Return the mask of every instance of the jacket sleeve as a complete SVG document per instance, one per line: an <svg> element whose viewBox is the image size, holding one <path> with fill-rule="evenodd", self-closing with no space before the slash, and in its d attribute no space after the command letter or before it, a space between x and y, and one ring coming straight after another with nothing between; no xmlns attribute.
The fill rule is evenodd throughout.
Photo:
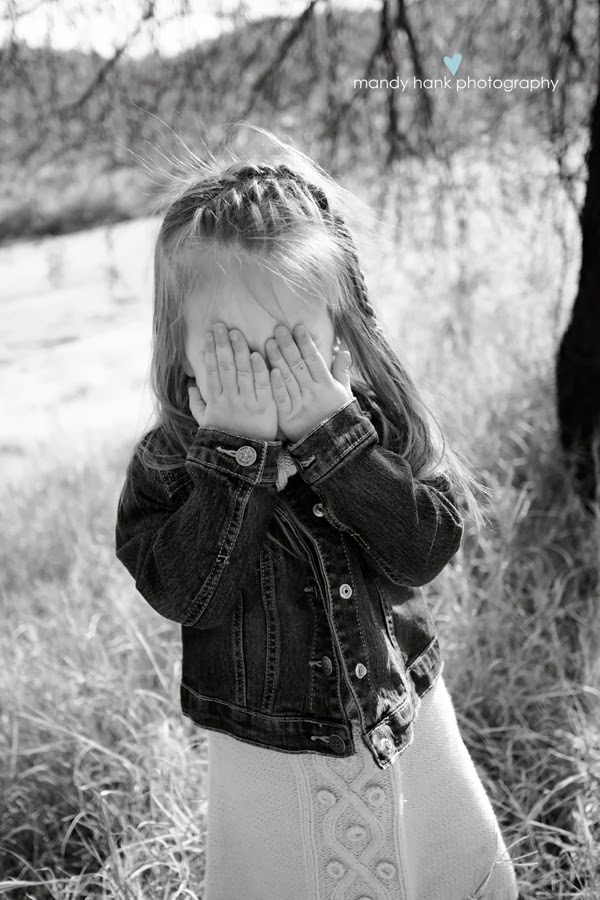
<svg viewBox="0 0 600 900"><path fill-rule="evenodd" d="M353 398L303 438L288 448L298 463L302 478L322 496L324 516L339 530L349 533L366 552L376 567L397 585L423 586L435 578L459 548L463 533L463 521L456 507L449 479L443 473L427 481L415 480L408 463L402 456L380 446L378 431Z"/></svg>
<svg viewBox="0 0 600 900"><path fill-rule="evenodd" d="M203 426L198 428L185 460L185 469L177 469L175 477L146 469L135 453L131 459L118 503L115 534L116 556L134 578L137 590L164 618L186 625L209 629L225 617L258 556L276 506L277 460L282 443L256 440L216 428Z"/></svg>

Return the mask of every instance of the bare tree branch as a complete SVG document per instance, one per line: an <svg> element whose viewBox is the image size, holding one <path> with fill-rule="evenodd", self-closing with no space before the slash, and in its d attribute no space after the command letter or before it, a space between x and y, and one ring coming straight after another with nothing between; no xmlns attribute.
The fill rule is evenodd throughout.
<svg viewBox="0 0 600 900"><path fill-rule="evenodd" d="M146 0L146 7L142 16L131 33L122 45L118 47L112 57L103 64L92 81L79 97L74 101L59 108L56 113L61 117L67 114L71 114L81 109L97 89L104 81L128 48L137 35L139 34L144 23L154 17L155 7L155 0Z"/></svg>
<svg viewBox="0 0 600 900"><path fill-rule="evenodd" d="M250 114L265 86L275 74L287 56L291 48L296 42L304 31L309 19L313 14L315 7L319 0L310 0L309 4L302 13L294 22L288 33L282 42L271 62L256 80L250 90L250 98L241 118L245 118Z"/></svg>
<svg viewBox="0 0 600 900"><path fill-rule="evenodd" d="M415 75L422 81L425 77L420 53L416 36L408 17L404 0L397 0L396 27L399 31L403 31L406 35L408 41L411 60ZM418 109L420 110L423 128L427 129L432 125L433 111L430 95L427 91L420 91L418 95L419 103Z"/></svg>

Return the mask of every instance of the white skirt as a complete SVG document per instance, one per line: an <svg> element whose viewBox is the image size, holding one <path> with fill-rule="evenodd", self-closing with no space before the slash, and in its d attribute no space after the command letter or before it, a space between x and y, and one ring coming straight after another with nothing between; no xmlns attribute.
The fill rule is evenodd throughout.
<svg viewBox="0 0 600 900"><path fill-rule="evenodd" d="M489 798L460 734L450 694L441 675L420 701L412 742L385 771L378 767L362 741L356 721L352 722L357 753L353 757L337 758L316 753L289 753L255 746L208 728L208 812L204 900L472 900L517 900L518 891L514 869Z"/></svg>

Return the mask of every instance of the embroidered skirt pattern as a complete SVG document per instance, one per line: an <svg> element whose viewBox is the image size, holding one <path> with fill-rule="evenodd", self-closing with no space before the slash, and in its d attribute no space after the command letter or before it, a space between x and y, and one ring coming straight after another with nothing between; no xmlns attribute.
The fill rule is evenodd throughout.
<svg viewBox="0 0 600 900"><path fill-rule="evenodd" d="M380 770L363 743L357 718L351 718L356 749L353 757L337 758L316 753L296 754L258 747L208 728L208 817L204 900L392 900L517 900L518 891L514 869L489 799L460 733L450 695L441 674L431 689L420 699L412 742L387 770Z"/></svg>

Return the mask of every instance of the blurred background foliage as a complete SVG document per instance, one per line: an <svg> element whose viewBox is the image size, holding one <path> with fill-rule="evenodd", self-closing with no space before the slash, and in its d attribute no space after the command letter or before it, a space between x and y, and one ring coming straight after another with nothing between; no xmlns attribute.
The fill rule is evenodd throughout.
<svg viewBox="0 0 600 900"><path fill-rule="evenodd" d="M443 165L457 152L500 145L543 147L557 163L557 174L568 188L582 176L582 151L586 144L589 115L598 80L595 25L596 5L592 0L497 2L447 4L434 0L407 3L383 2L380 8L355 9L316 0L295 17L273 16L256 21L236 17L234 29L167 58L155 52L136 58L129 53L142 31L148 37L162 26L152 1L141 6L135 27L119 41L112 55L30 46L18 36L19 15L13 10L13 28L2 50L0 69L1 173L0 240L71 231L153 212L152 189L135 156L155 159L159 143L168 150L172 127L183 140L192 144L200 129L210 140L220 140L224 124L250 116L254 122L281 129L335 175L357 172L375 182L385 176L386 192L403 177L403 168L412 160L432 157ZM558 78L557 90L395 90L354 88L356 78L452 78L441 60L459 48L463 58L458 78ZM172 3L171 15L185 23L187 4ZM91 16L93 6L84 3L80 11Z"/></svg>

